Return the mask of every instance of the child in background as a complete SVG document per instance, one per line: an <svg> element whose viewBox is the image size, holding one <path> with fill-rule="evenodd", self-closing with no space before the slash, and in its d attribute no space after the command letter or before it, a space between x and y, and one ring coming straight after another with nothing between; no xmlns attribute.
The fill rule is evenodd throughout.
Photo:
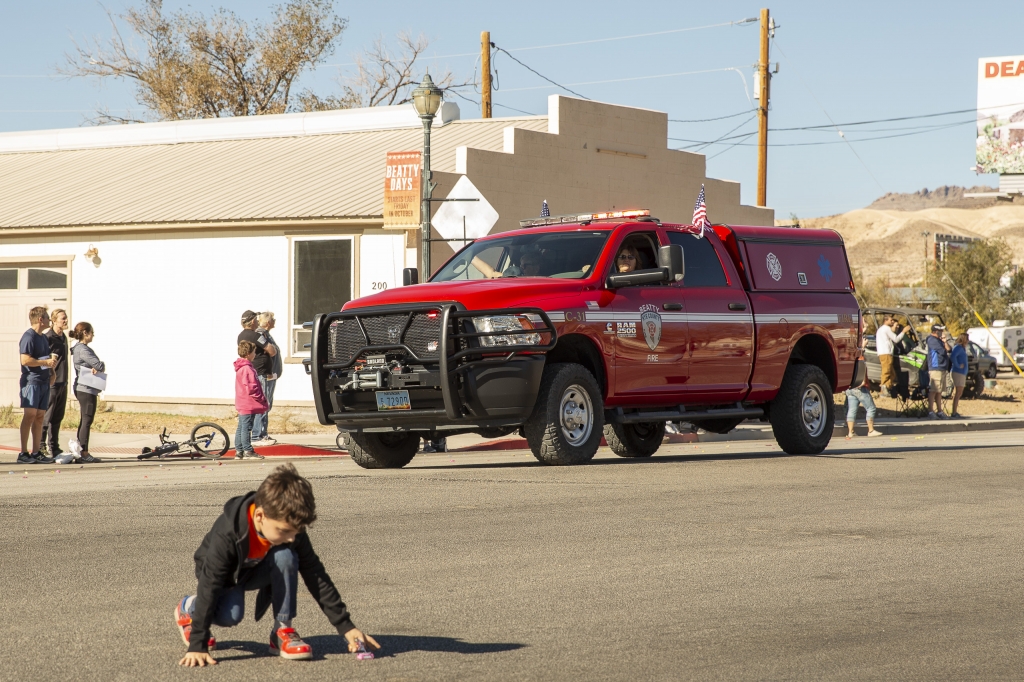
<svg viewBox="0 0 1024 682"><path fill-rule="evenodd" d="M239 624L244 616L245 592L259 590L254 607L257 622L272 605L274 620L269 640L269 653L291 660L311 659L312 651L293 628L299 575L331 623L345 639L350 653L360 652L363 645L379 650L377 642L356 628L325 568L313 549L306 528L316 520L315 501L310 483L300 475L291 463L276 468L255 491L230 499L194 555L198 585L196 594L182 599L175 608L176 624L189 650L179 664L190 667L217 664L208 652L217 645L210 633L210 626L230 627Z"/></svg>
<svg viewBox="0 0 1024 682"><path fill-rule="evenodd" d="M254 451L251 440L255 416L268 412L268 403L265 397L255 369L252 363L256 354L256 345L249 341L240 341L238 345L238 357L233 364L236 372L235 391L235 407L238 414L238 424L235 437L235 459L252 458L262 459L264 457Z"/></svg>

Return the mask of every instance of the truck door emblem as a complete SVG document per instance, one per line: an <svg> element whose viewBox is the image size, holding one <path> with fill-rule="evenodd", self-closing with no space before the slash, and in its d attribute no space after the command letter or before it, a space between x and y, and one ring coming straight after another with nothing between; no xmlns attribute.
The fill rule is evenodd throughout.
<svg viewBox="0 0 1024 682"><path fill-rule="evenodd" d="M830 266L830 262L821 254L818 259L817 264L819 268L820 275L824 278L826 282L829 282L833 275Z"/></svg>
<svg viewBox="0 0 1024 682"><path fill-rule="evenodd" d="M800 285L805 286L808 284L808 280L806 274L802 272L798 272L798 280Z"/></svg>
<svg viewBox="0 0 1024 682"><path fill-rule="evenodd" d="M605 332L607 334L612 334L614 333L614 329L613 324L612 322L608 322L606 323Z"/></svg>
<svg viewBox="0 0 1024 682"><path fill-rule="evenodd" d="M617 336L635 338L636 336L636 322L616 322L616 332Z"/></svg>
<svg viewBox="0 0 1024 682"><path fill-rule="evenodd" d="M401 327L397 326L390 326L387 330L389 341L394 342L398 342L400 338Z"/></svg>
<svg viewBox="0 0 1024 682"><path fill-rule="evenodd" d="M641 314L641 322L645 339L649 347L652 351L656 349L660 341L662 333L662 320L660 314L649 311Z"/></svg>
<svg viewBox="0 0 1024 682"><path fill-rule="evenodd" d="M769 274L775 281L779 281L782 276L782 267L780 261L775 255L776 254L770 252L767 255L766 261Z"/></svg>

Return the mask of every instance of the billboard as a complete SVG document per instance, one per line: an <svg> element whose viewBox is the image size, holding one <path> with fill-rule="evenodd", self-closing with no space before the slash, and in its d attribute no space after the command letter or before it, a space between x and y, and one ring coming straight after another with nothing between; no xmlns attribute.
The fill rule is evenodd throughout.
<svg viewBox="0 0 1024 682"><path fill-rule="evenodd" d="M420 174L422 163L422 152L387 152L384 185L383 226L387 228L396 228L407 229L419 226L421 219L421 181Z"/></svg>
<svg viewBox="0 0 1024 682"><path fill-rule="evenodd" d="M1018 56L986 58L979 59L978 72L977 128L976 154L978 173L1024 174L1024 55Z"/></svg>

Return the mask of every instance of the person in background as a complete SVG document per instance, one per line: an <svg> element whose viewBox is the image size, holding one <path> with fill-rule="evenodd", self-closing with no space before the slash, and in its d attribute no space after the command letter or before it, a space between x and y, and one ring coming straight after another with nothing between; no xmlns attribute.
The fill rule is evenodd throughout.
<svg viewBox="0 0 1024 682"><path fill-rule="evenodd" d="M80 463L101 463L101 459L93 457L89 451L89 442L91 427L94 420L100 390L80 383L78 378L84 373L96 374L105 371L105 365L88 345L94 338L94 328L89 322L79 322L68 335L78 343L72 348L72 358L76 373L73 390L80 405L81 417L77 435L77 440L81 448Z"/></svg>
<svg viewBox="0 0 1024 682"><path fill-rule="evenodd" d="M861 385L856 387L851 387L845 391L846 399L848 433L845 439L850 440L856 436L854 428L858 406L864 405L869 437L876 437L884 435L875 429L874 420L876 413L876 406L871 395L865 372L865 378ZM863 349L860 349L858 359L863 359Z"/></svg>
<svg viewBox="0 0 1024 682"><path fill-rule="evenodd" d="M22 335L19 344L21 370L20 387L20 405L23 409L23 415L20 427L21 451L16 461L20 464L48 464L54 461L41 453L42 427L44 416L49 404L49 396L53 375L51 370L57 362L51 357L49 345L42 331L50 325L49 316L45 307L35 306L29 312L30 328ZM28 451L28 442L30 433L32 438L32 450Z"/></svg>
<svg viewBox="0 0 1024 682"><path fill-rule="evenodd" d="M272 446L278 442L269 436L269 414L273 407L273 399L276 382L283 370L283 357L279 347L269 332L276 326L276 319L273 312L261 312L257 314L258 326L255 333L265 336L275 351L270 357L270 372L260 380L268 406L266 413L255 415L252 437L252 446Z"/></svg>
<svg viewBox="0 0 1024 682"><path fill-rule="evenodd" d="M936 324L931 326L931 333L925 340L929 381L928 397L929 409L929 418L936 419L946 419L942 406L942 397L950 364L949 357L949 348L946 342L940 337L940 333L945 331L945 326Z"/></svg>
<svg viewBox="0 0 1024 682"><path fill-rule="evenodd" d="M236 374L235 389L235 407L238 414L238 421L235 439L235 459L252 458L262 459L264 457L254 451L252 443L252 434L255 415L266 412L268 406L255 370L252 363L256 355L256 345L249 341L240 341L237 348L238 358L233 362Z"/></svg>
<svg viewBox="0 0 1024 682"><path fill-rule="evenodd" d="M968 355L967 348L969 341L967 333L963 333L958 336L950 354L951 369L950 374L954 388L952 408L950 417L962 418L958 411L958 404L964 392L968 370Z"/></svg>
<svg viewBox="0 0 1024 682"><path fill-rule="evenodd" d="M43 419L42 432L42 447L47 448L49 457L55 458L62 453L59 443L59 429L65 415L67 400L67 378L68 340L65 334L68 320L66 312L62 309L55 309L50 317L51 321L50 328L44 334L48 342L51 356L56 363L52 371L54 377L49 396L49 403Z"/></svg>
<svg viewBox="0 0 1024 682"><path fill-rule="evenodd" d="M259 323L259 313L247 309L242 315L241 322L243 329L237 337L237 342L247 341L253 343L256 347L254 359L252 363L258 377L261 388L265 396L266 392L265 384L267 376L272 373L272 360L277 354L277 348L270 341L269 337L265 334L257 331Z"/></svg>
<svg viewBox="0 0 1024 682"><path fill-rule="evenodd" d="M894 361L894 348L904 337L906 333L911 327L907 324L897 336L894 330L898 325L898 321L891 315L886 315L882 326L876 331L876 348L881 368L881 392L883 396L889 397L892 389L897 385L897 376Z"/></svg>

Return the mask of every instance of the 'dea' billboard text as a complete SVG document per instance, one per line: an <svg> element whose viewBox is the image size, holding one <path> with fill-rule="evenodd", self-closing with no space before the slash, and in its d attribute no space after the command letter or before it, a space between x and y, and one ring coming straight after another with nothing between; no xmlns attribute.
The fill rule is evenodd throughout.
<svg viewBox="0 0 1024 682"><path fill-rule="evenodd" d="M977 115L977 161L978 171L983 173L1024 174L1024 55L1018 56L985 58L979 59Z"/></svg>

